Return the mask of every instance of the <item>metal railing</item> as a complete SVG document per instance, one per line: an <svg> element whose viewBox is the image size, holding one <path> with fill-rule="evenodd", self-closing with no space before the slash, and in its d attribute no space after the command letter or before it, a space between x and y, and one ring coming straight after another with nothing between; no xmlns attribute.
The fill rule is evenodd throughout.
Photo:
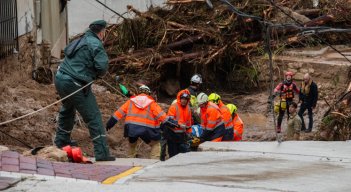
<svg viewBox="0 0 351 192"><path fill-rule="evenodd" d="M0 0L0 58L3 58L14 53L15 50L18 50L18 34L17 13L17 0Z"/></svg>

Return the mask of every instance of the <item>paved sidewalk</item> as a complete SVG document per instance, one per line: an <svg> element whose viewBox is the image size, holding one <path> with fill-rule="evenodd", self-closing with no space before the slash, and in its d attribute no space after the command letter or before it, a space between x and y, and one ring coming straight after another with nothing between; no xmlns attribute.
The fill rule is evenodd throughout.
<svg viewBox="0 0 351 192"><path fill-rule="evenodd" d="M40 175L61 177L79 179L101 182L108 178L119 174L123 172L132 168L132 166L114 165L83 164L62 162L51 162L47 160L37 158L27 157L21 155L16 152L10 151L3 151L0 156L0 171L26 174L33 175Z"/></svg>

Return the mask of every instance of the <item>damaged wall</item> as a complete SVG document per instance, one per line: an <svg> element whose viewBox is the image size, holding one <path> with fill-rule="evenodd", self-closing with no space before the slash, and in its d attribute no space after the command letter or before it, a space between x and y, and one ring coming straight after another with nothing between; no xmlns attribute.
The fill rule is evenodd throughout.
<svg viewBox="0 0 351 192"><path fill-rule="evenodd" d="M113 13L94 0L73 0L68 2L69 27L69 37L76 35L85 31L90 23L95 20L99 19L103 19L110 23L117 23L119 18ZM125 13L127 10L126 6L131 5L137 9L142 11L146 11L149 6L153 5L158 6L162 6L165 0L99 0L117 12L121 14ZM127 17L130 15L126 14L123 16Z"/></svg>
<svg viewBox="0 0 351 192"><path fill-rule="evenodd" d="M18 36L21 36L30 32L33 28L34 9L33 4L33 0L21 0L17 2L18 23Z"/></svg>

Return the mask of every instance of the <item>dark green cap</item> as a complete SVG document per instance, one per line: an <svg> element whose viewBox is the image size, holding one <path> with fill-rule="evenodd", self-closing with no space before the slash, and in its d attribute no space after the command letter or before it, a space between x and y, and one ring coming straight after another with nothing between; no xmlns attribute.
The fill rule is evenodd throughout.
<svg viewBox="0 0 351 192"><path fill-rule="evenodd" d="M93 22L89 25L89 27L93 25L99 25L105 28L107 26L107 22L104 20L97 20Z"/></svg>

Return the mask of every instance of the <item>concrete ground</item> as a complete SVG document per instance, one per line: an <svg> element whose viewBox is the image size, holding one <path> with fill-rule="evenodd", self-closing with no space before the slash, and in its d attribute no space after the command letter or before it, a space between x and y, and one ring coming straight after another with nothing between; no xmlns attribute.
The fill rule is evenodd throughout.
<svg viewBox="0 0 351 192"><path fill-rule="evenodd" d="M193 152L179 155L167 161L152 164L133 174L119 180L111 185L106 185L78 180L73 182L56 179L44 179L28 178L7 191L76 191L80 190L89 191L140 191L144 192L165 191L259 191L351 191L351 169L351 142L324 142L302 141L291 141L279 144L275 142L248 142L226 143L205 143L201 145L201 152Z"/></svg>

